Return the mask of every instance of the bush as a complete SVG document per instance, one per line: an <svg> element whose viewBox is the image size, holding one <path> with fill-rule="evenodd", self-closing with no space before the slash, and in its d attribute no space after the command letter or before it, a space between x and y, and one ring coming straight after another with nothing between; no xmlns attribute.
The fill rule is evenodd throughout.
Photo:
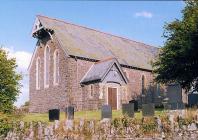
<svg viewBox="0 0 198 140"><path fill-rule="evenodd" d="M12 129L11 120L12 122L12 117L8 115L1 113L0 114L0 136L6 136L8 132Z"/></svg>
<svg viewBox="0 0 198 140"><path fill-rule="evenodd" d="M12 114L7 114L0 112L0 136L6 136L9 131L14 129L15 128L14 124L16 123L14 122L19 122L22 115L14 111Z"/></svg>
<svg viewBox="0 0 198 140"><path fill-rule="evenodd" d="M151 117L147 117L149 118L143 118L142 123L141 129L143 133L151 133L156 131L157 125L155 119L156 118Z"/></svg>

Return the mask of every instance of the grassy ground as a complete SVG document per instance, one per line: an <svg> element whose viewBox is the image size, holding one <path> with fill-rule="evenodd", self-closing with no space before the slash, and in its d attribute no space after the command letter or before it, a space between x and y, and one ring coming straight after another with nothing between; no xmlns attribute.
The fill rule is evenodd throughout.
<svg viewBox="0 0 198 140"><path fill-rule="evenodd" d="M97 110L95 111L81 111L75 112L75 119L82 119L80 118L89 120L91 119L100 120L101 118L101 111L97 111ZM48 122L48 113L28 113L30 114L25 114L22 118L22 120L26 122L35 121L41 121ZM112 112L112 117L114 118L118 118L123 116L121 110L116 110ZM155 113L156 116L160 116L164 115L164 111L160 110L156 110ZM65 120L65 113L63 112L61 112L60 116L60 120ZM136 118L140 118L142 117L142 113L140 112L136 112L135 115Z"/></svg>

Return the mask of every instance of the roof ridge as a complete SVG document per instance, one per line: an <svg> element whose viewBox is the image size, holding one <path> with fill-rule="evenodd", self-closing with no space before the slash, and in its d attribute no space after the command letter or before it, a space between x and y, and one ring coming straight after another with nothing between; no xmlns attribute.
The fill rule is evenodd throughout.
<svg viewBox="0 0 198 140"><path fill-rule="evenodd" d="M118 35L113 35L113 34L101 31L100 31L96 29L91 28L80 25L75 24L73 23L67 22L63 20L55 18L48 17L48 16L41 15L37 15L35 16L40 17L38 16L46 18L53 20L54 20L65 23L66 24L75 25L73 26L81 27L86 29L91 30L104 34L112 36L123 39L137 43L140 43L146 46L150 47L159 48L157 47L143 43L143 42L138 41L123 37L122 37Z"/></svg>

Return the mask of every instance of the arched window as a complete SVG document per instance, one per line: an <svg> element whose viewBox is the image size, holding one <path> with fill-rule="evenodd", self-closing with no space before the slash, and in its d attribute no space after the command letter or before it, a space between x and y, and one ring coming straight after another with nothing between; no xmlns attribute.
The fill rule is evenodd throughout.
<svg viewBox="0 0 198 140"><path fill-rule="evenodd" d="M40 76L41 62L39 56L36 61L36 89L39 90L40 88Z"/></svg>
<svg viewBox="0 0 198 140"><path fill-rule="evenodd" d="M50 74L49 76L50 64L50 50L48 46L45 47L44 58L44 86L45 88L49 87L49 78Z"/></svg>
<svg viewBox="0 0 198 140"><path fill-rule="evenodd" d="M94 95L94 87L92 83L90 86L89 84L89 98L92 99Z"/></svg>
<svg viewBox="0 0 198 140"><path fill-rule="evenodd" d="M142 94L145 94L145 77L146 76L142 75Z"/></svg>
<svg viewBox="0 0 198 140"><path fill-rule="evenodd" d="M58 85L59 81L59 55L58 50L55 50L54 55L53 59L54 57L54 73L53 75L54 79L54 83L53 81L54 85Z"/></svg>

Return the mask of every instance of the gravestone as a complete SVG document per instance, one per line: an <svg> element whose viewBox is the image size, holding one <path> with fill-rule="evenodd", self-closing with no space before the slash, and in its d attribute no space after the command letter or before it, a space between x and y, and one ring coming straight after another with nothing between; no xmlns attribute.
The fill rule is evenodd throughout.
<svg viewBox="0 0 198 140"><path fill-rule="evenodd" d="M134 111L137 112L138 110L138 101L136 100L133 100L129 101L129 103L133 103L134 105Z"/></svg>
<svg viewBox="0 0 198 140"><path fill-rule="evenodd" d="M166 110L170 110L171 109L171 105L167 103L163 103L164 109Z"/></svg>
<svg viewBox="0 0 198 140"><path fill-rule="evenodd" d="M73 120L74 118L74 107L72 106L68 106L65 110L66 114L66 118L69 120Z"/></svg>
<svg viewBox="0 0 198 140"><path fill-rule="evenodd" d="M128 103L130 104L122 104L122 114L125 115L125 114L129 116L130 117L134 117L134 104L132 103Z"/></svg>
<svg viewBox="0 0 198 140"><path fill-rule="evenodd" d="M179 110L184 109L185 109L185 106L183 102L178 102L177 105L177 109L181 109Z"/></svg>
<svg viewBox="0 0 198 140"><path fill-rule="evenodd" d="M143 117L150 116L154 116L155 110L154 104L152 103L148 103L150 104L142 104L142 115Z"/></svg>
<svg viewBox="0 0 198 140"><path fill-rule="evenodd" d="M164 109L169 110L178 110L179 109L180 110L185 108L185 104L184 106L183 102L174 102L170 103L165 103L164 105Z"/></svg>
<svg viewBox="0 0 198 140"><path fill-rule="evenodd" d="M112 118L112 109L110 105L103 105L101 111L101 116L102 120L104 118Z"/></svg>
<svg viewBox="0 0 198 140"><path fill-rule="evenodd" d="M167 88L167 92L166 95L168 99L169 99L167 103L168 103L169 107L168 109L172 110L183 109L184 107L182 99L182 89L180 85L181 84L172 83L174 84L168 84Z"/></svg>
<svg viewBox="0 0 198 140"><path fill-rule="evenodd" d="M198 94L188 94L188 104L190 107L197 106L198 106Z"/></svg>
<svg viewBox="0 0 198 140"><path fill-rule="evenodd" d="M58 109L52 109L50 110L49 111L49 121L59 120L60 114L60 110Z"/></svg>

